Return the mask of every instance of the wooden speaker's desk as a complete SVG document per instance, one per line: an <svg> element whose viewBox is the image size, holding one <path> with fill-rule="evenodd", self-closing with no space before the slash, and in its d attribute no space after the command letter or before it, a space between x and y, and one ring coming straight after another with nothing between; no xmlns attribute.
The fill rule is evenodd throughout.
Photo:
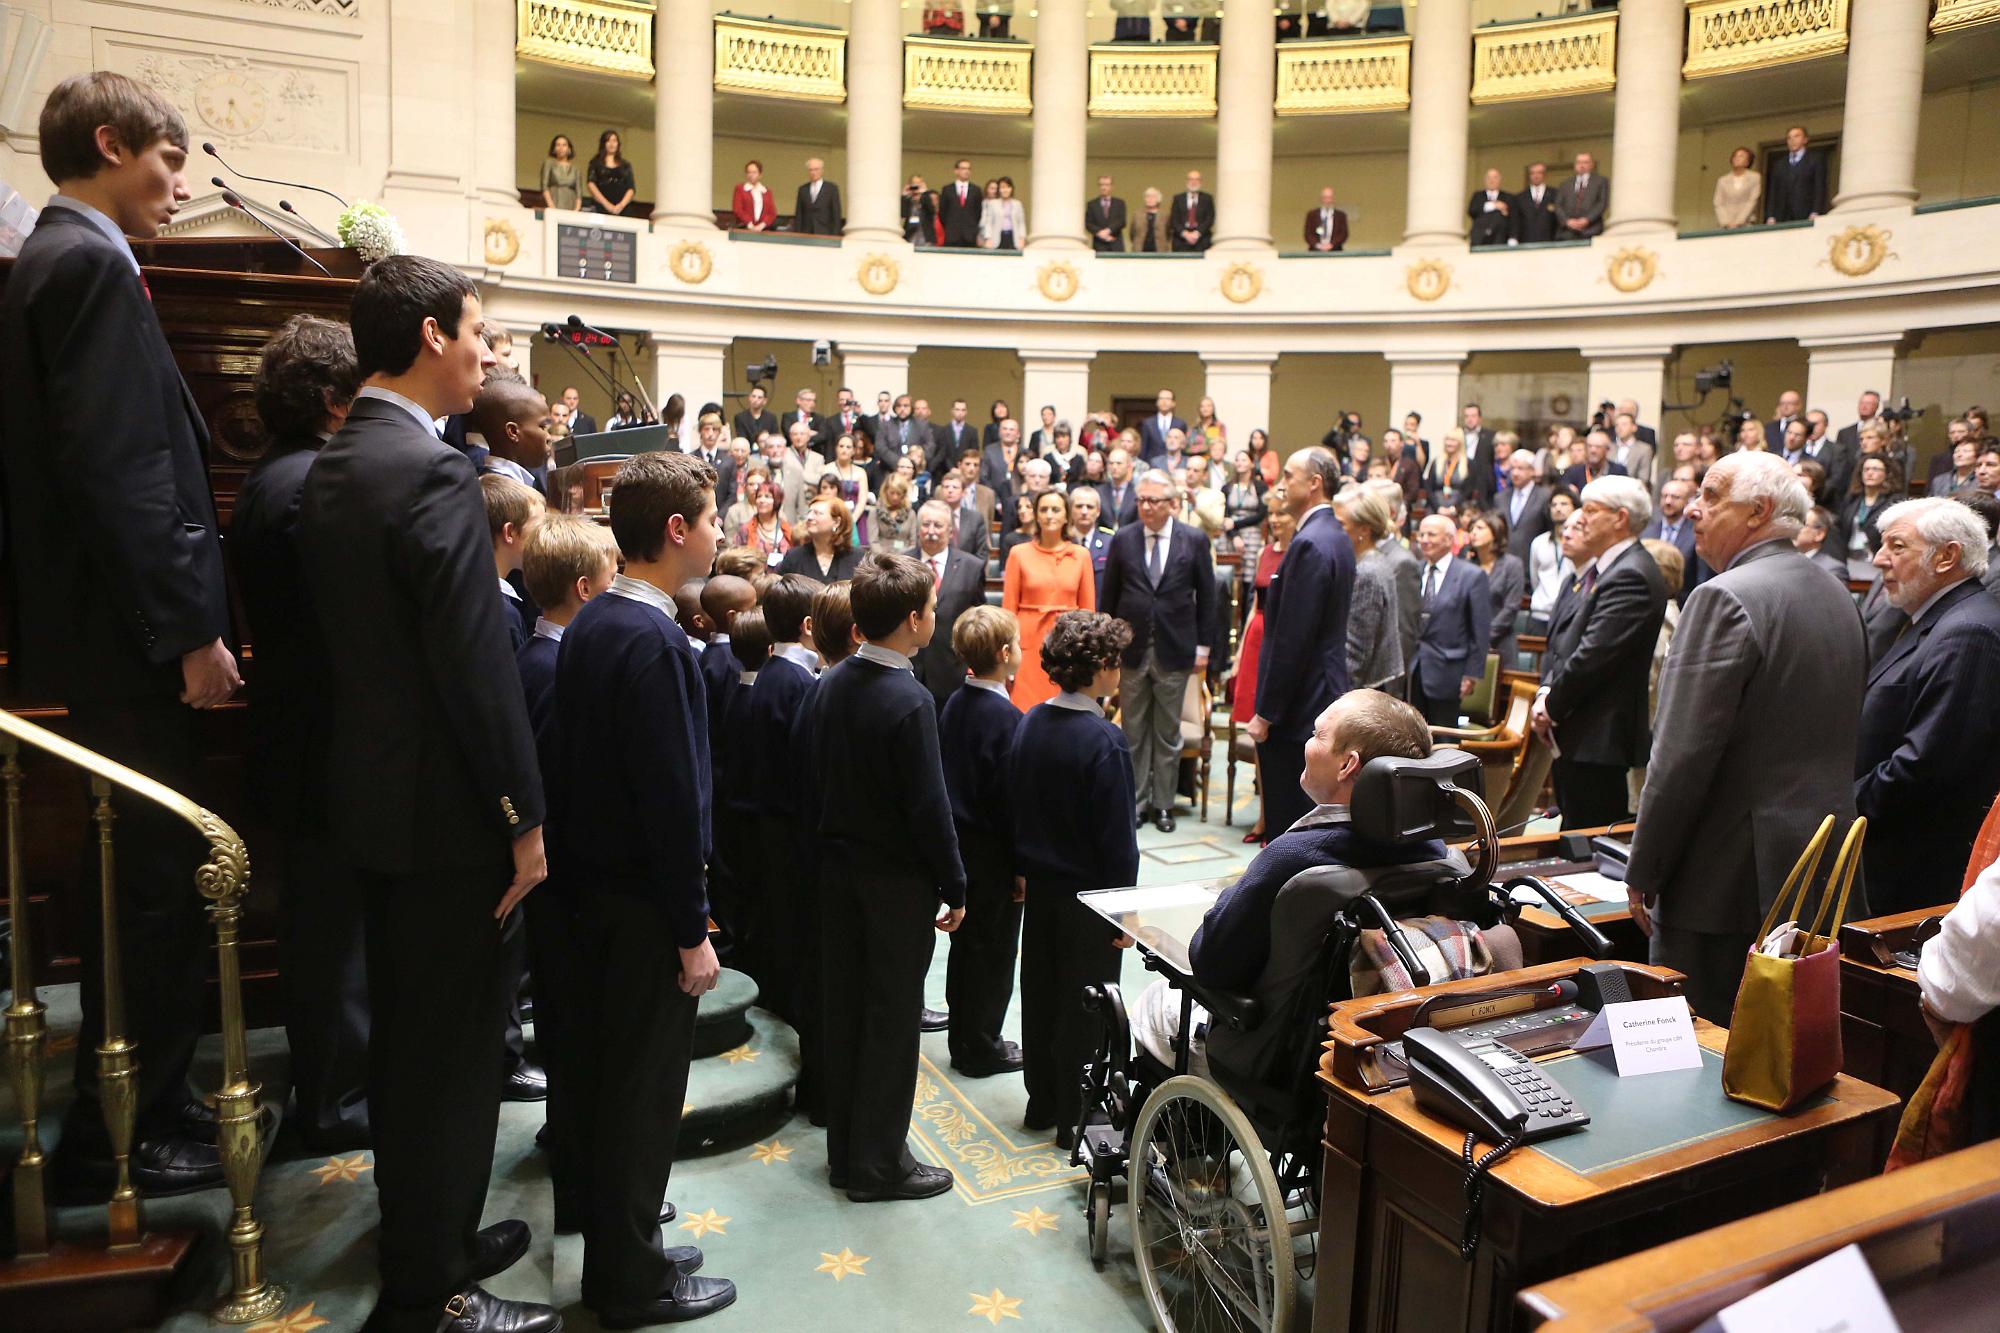
<svg viewBox="0 0 2000 1333"><path fill-rule="evenodd" d="M1858 1243L1905 1333L1995 1327L1995 1272L2000 1269L2000 1142L1992 1142L1846 1187L1536 1286L1519 1296L1521 1322L1567 1333L1637 1330L1682 1333L1702 1327L1719 1310L1835 1250Z"/></svg>
<svg viewBox="0 0 2000 1333"><path fill-rule="evenodd" d="M1907 1101L1933 1062L1938 1047L1921 1014L1917 972L1894 961L1895 952L1913 949L1919 924L1950 911L1949 904L1849 923L1840 930L1843 1067L1847 1073L1890 1090Z"/></svg>
<svg viewBox="0 0 2000 1333"><path fill-rule="evenodd" d="M1880 1144L1894 1128L1898 1099L1883 1090L1843 1075L1820 1098L1791 1115L1777 1116L1729 1101L1721 1092L1720 1058L1728 1033L1697 1019L1698 1039L1709 1054L1704 1069L1621 1080L1601 1063L1609 1053L1559 1057L1547 1069L1594 1117L1587 1130L1519 1149L1492 1169L1485 1188L1480 1246L1471 1263L1460 1259L1458 1244L1465 1213L1461 1130L1418 1109L1407 1086L1371 1094L1334 1080L1331 1055L1320 1076L1327 1097L1314 1333L1375 1329L1480 1330L1511 1327L1516 1294L1525 1287L1810 1195L1873 1173ZM1507 973L1507 981L1550 981L1573 975L1583 959ZM1499 978L1486 977L1420 991L1490 989ZM1334 1006L1336 1024L1346 1011L1399 998L1375 996ZM1678 974L1647 969L1666 981Z"/></svg>
<svg viewBox="0 0 2000 1333"><path fill-rule="evenodd" d="M1564 858L1560 848L1563 832L1542 832L1500 839L1501 865L1494 875L1496 882L1518 875L1533 875L1547 879L1596 868L1592 862ZM1514 925L1522 945L1523 963L1530 966L1569 958L1579 951L1578 937L1552 912L1540 905L1524 905ZM1624 903L1576 902L1577 911L1612 943L1612 958L1644 963L1648 957L1648 943ZM1586 838L1607 832L1629 840L1633 826L1628 824L1573 831Z"/></svg>

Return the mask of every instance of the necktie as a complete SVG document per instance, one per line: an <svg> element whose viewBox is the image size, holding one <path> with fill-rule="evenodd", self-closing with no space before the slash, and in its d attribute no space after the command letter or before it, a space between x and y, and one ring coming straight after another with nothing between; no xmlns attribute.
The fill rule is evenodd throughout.
<svg viewBox="0 0 2000 1333"><path fill-rule="evenodd" d="M945 563L944 553L940 553L931 560L934 572L934 586L941 586Z"/></svg>
<svg viewBox="0 0 2000 1333"><path fill-rule="evenodd" d="M1597 567L1594 565L1584 573L1580 585L1580 592L1582 596L1587 597L1593 589L1596 581L1598 572Z"/></svg>
<svg viewBox="0 0 2000 1333"><path fill-rule="evenodd" d="M1439 578L1439 566L1435 563L1428 565L1422 595L1423 600L1427 602L1432 599L1436 591Z"/></svg>
<svg viewBox="0 0 2000 1333"><path fill-rule="evenodd" d="M1160 559L1160 533L1148 533L1148 569L1149 581L1152 586L1157 587L1160 581L1162 573Z"/></svg>

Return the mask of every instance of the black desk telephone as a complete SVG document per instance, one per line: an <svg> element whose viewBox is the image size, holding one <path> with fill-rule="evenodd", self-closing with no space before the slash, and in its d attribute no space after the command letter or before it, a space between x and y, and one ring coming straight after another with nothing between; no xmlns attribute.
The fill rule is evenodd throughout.
<svg viewBox="0 0 2000 1333"><path fill-rule="evenodd" d="M1533 1142L1577 1129L1590 1122L1588 1114L1578 1110L1572 1098L1536 1064L1512 1048L1490 1039L1464 1040L1432 1027L1407 1030L1402 1039L1412 1092L1419 1107L1494 1144Z"/></svg>

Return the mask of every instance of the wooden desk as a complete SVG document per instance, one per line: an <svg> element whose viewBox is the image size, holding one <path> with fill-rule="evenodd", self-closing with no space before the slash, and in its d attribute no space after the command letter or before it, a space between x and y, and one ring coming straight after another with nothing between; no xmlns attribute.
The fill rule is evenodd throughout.
<svg viewBox="0 0 2000 1333"><path fill-rule="evenodd" d="M1897 1099L1886 1091L1842 1075L1816 1103L1788 1116L1762 1114L1702 1138L1578 1171L1558 1161L1590 1132L1518 1150L1492 1170L1485 1189L1481 1248L1469 1265L1458 1257L1458 1239L1464 1216L1460 1130L1417 1109L1407 1086L1370 1096L1321 1073L1329 1105L1325 1130L1314 1332L1389 1329L1480 1330L1510 1327L1515 1294L1527 1286L1806 1196L1872 1172L1878 1143L1893 1130ZM1509 980L1554 980L1574 973L1575 960L1511 973ZM1701 1045L1719 1055L1727 1032L1696 1020ZM1429 989L1473 990L1494 985L1494 977ZM1719 1062L1714 1062L1715 1097L1721 1100ZM1561 1081L1564 1062L1550 1070Z"/></svg>
<svg viewBox="0 0 2000 1333"><path fill-rule="evenodd" d="M2000 1254L1994 1223L2000 1219L2000 1142L1993 1142L1880 1176L1533 1287L1519 1295L1519 1321L1567 1333L1638 1330L1680 1333L1698 1328L1718 1310L1847 1244L1858 1244L1906 1332L1993 1326L1993 1271Z"/></svg>
<svg viewBox="0 0 2000 1333"><path fill-rule="evenodd" d="M1541 832L1500 839L1501 865L1494 877L1497 882L1516 875L1531 874L1546 878L1595 869L1591 862L1566 859L1559 851L1564 832ZM1578 937L1552 912L1540 906L1524 906L1515 925L1522 944L1524 964L1532 966L1574 956L1580 951ZM1612 943L1611 958L1644 963L1648 959L1648 942L1623 903L1579 903L1579 912ZM1586 838L1609 832L1629 838L1632 824L1572 831Z"/></svg>
<svg viewBox="0 0 2000 1333"><path fill-rule="evenodd" d="M1952 905L1947 905L1850 922L1840 930L1843 1069L1851 1075L1887 1089L1906 1100L1918 1087L1936 1055L1937 1045L1921 1015L1916 970L1896 965L1891 955L1913 946L1916 927L1928 918L1944 915Z"/></svg>

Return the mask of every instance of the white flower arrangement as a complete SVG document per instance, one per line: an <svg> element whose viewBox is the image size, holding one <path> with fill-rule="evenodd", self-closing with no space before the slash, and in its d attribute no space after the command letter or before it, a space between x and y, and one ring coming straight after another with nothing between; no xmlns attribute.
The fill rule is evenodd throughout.
<svg viewBox="0 0 2000 1333"><path fill-rule="evenodd" d="M371 263L386 256L405 253L406 242L402 229L392 215L379 205L362 200L346 208L339 216L336 223L337 234L343 245L354 249L364 262Z"/></svg>

